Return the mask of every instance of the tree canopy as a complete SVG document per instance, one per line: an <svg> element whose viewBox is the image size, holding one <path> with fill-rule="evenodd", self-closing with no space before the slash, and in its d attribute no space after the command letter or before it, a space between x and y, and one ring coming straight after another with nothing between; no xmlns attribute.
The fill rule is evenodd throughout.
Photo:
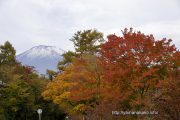
<svg viewBox="0 0 180 120"><path fill-rule="evenodd" d="M15 63L15 59L16 51L12 45L9 41L7 41L3 44L5 45L0 45L0 65L5 64L11 64Z"/></svg>
<svg viewBox="0 0 180 120"><path fill-rule="evenodd" d="M180 51L172 44L172 40L164 38L159 40L155 39L153 35L146 35L139 31L135 32L132 28L129 29L125 28L122 32L122 36L118 36L114 34L108 35L106 41L104 41L102 33L94 29L85 30L76 32L70 40L74 43L75 51L69 51L63 54L64 59L57 64L58 72L47 70L48 78L39 76L34 70L33 66L24 66L16 60L16 51L9 41L5 42L4 45L0 45L0 120L33 120L38 118L37 111L38 107L43 109L43 120L55 120L64 119L67 115L74 120L126 120L152 119L155 120L179 120L180 116L180 88ZM125 115L115 115L111 113L114 111L129 111L133 112L140 111L156 111L159 113L152 115L141 115L137 114Z"/></svg>
<svg viewBox="0 0 180 120"><path fill-rule="evenodd" d="M97 54L91 54L95 52L88 48L86 50L84 46L90 46L85 42L81 42L82 38L86 38L87 31L83 33L79 32L74 36L74 43L77 53L82 54L81 57L76 56L71 59L71 63L66 66L63 73L57 75L52 82L48 84L46 89L42 94L46 100L50 100L59 105L65 107L67 112L75 119L85 119L83 118L92 119L117 119L117 117L111 114L113 110L119 111L126 110L124 111L156 110L158 111L163 105L159 99L160 96L174 98L169 94L171 86L177 88L176 84L178 77L179 69L180 53L173 44L172 46L170 39L165 39L157 40L151 35L146 35L140 32L134 32L132 28L130 30L126 29L122 31L123 36L109 35L106 42L101 44L98 49L99 53ZM167 115L160 114L157 116L142 116L134 115L118 117L118 119L146 119L150 118L155 119L161 119L165 116L170 116L173 114L166 111L162 111ZM174 106L178 101L174 102L168 99L165 103ZM172 85L162 86L168 81L173 83ZM180 108L176 107L176 113L178 113L179 109ZM175 120L180 116L176 114ZM173 75L174 80L170 80ZM176 89L175 94L180 89ZM156 106L159 102L159 107ZM162 95L166 93L166 96ZM179 100L179 97L175 98ZM164 91L169 91L168 93Z"/></svg>
<svg viewBox="0 0 180 120"><path fill-rule="evenodd" d="M104 42L103 33L100 32L95 29L94 30L92 29L88 29L90 30L79 31L78 30L70 40L74 43L74 46L77 54L84 54L89 53L87 54L92 54L96 53L99 49L101 43Z"/></svg>

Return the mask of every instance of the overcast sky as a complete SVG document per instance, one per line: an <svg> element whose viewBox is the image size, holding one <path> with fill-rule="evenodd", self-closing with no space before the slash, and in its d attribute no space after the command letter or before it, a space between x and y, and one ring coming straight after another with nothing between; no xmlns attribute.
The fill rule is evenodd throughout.
<svg viewBox="0 0 180 120"><path fill-rule="evenodd" d="M114 34L121 35L121 30L127 27L132 27L136 30L140 30L146 34L153 34L158 39L164 38L164 37L173 39L173 41L178 48L180 48L180 0L0 0L0 44L4 43L4 41L9 40L13 45L17 51L18 54L34 46L41 45L47 45L56 46L62 49L67 50L73 50L73 45L69 40L77 30L81 30L95 28L102 32L107 36L109 34Z"/></svg>

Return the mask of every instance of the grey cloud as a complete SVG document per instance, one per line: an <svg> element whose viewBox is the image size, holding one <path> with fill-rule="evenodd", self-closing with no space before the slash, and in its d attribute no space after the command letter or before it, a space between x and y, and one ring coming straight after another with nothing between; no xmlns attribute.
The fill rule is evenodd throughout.
<svg viewBox="0 0 180 120"><path fill-rule="evenodd" d="M106 36L107 35L113 33L121 34L121 29L124 29L124 27L133 27L138 30L139 29L147 33L155 34L158 38L166 36L174 39L178 47L180 43L178 40L180 36L180 31L178 31L180 23L180 17L179 13L180 9L180 4L179 0L137 0L72 0L0 0L0 42L1 45L7 39L12 42L19 53L35 45L43 44L50 45L54 45L66 50L73 50L73 46L69 39L77 30L80 30L92 28L96 28L100 31L104 32Z"/></svg>

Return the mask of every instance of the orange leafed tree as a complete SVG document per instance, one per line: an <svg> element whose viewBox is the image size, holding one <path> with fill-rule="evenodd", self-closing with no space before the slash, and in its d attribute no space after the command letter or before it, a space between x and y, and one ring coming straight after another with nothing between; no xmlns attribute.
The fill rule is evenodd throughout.
<svg viewBox="0 0 180 120"><path fill-rule="evenodd" d="M179 67L179 51L171 44L171 40L165 39L160 40L156 40L152 35L145 35L140 32L135 32L131 29L126 29L123 31L123 36L119 37L115 35L108 35L108 41L101 45L101 49L99 53L95 55L83 55L79 58L77 57L73 59L71 64L69 64L61 74L57 75L53 81L49 83L46 89L42 94L45 99L50 100L62 107L70 114L78 119L78 117L84 118L84 117L96 120L97 119L116 119L111 113L112 111L125 110L136 110L149 109L153 104L151 99L161 93L164 87L163 85L171 77L178 71ZM129 119L131 119L135 116L129 116ZM127 120L127 116L123 116L126 117Z"/></svg>
<svg viewBox="0 0 180 120"><path fill-rule="evenodd" d="M72 63L68 66L62 74L57 75L57 76L53 81L49 83L46 89L43 93L44 98L48 100L52 100L55 103L66 109L66 111L72 115L77 114L75 115L79 114L80 116L85 115L98 104L100 97L100 80L102 79L102 75L101 70L98 64L98 60L96 56L90 55L85 55L80 58L75 58Z"/></svg>
<svg viewBox="0 0 180 120"><path fill-rule="evenodd" d="M160 40L155 40L153 35L145 35L140 32L133 32L132 27L130 30L126 29L123 31L123 36L119 37L115 35L109 35L106 43L101 46L101 60L104 71L104 82L106 86L104 89L107 91L105 92L107 101L116 101L119 109L130 109L134 106L136 106L135 108L139 109L143 107L147 101L146 97L158 91L161 80L162 81L169 76L170 71L172 71L177 68L175 62L178 58L176 60L175 56L178 52L173 44L171 46L171 40L164 39Z"/></svg>

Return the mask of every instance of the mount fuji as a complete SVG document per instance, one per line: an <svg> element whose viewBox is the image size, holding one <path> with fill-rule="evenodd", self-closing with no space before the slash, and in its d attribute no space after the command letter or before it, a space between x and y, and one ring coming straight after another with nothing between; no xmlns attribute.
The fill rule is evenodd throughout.
<svg viewBox="0 0 180 120"><path fill-rule="evenodd" d="M58 62L63 60L63 58L62 54L66 52L65 51L54 46L50 46L40 45L41 46L36 46L16 56L17 61L21 62L23 65L34 66L36 71L40 74L46 74L46 70L48 69L57 71L55 70L57 70L57 66Z"/></svg>

